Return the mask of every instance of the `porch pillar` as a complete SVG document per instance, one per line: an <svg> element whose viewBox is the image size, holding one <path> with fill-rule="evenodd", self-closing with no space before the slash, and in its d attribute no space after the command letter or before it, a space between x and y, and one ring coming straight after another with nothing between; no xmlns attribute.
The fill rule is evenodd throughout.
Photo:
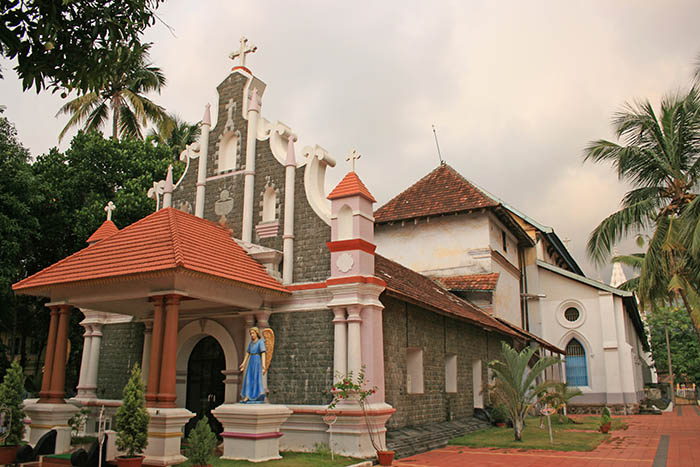
<svg viewBox="0 0 700 467"><path fill-rule="evenodd" d="M165 297L165 324L164 328L159 390L157 398L157 406L164 408L175 408L176 392L176 371L177 337L179 318L179 310L180 296L172 294Z"/></svg>
<svg viewBox="0 0 700 467"><path fill-rule="evenodd" d="M85 388L85 396L89 398L96 398L97 380L99 365L99 361L101 345L102 331L101 333L102 324L94 324L90 327L92 328L91 339L90 343L91 347L89 359L89 364L87 374L87 384Z"/></svg>
<svg viewBox="0 0 700 467"><path fill-rule="evenodd" d="M49 399L54 403L65 403L64 397L65 393L65 370L67 357L66 353L67 349L68 336L69 314L72 306L68 305L59 305L58 326L55 345L55 353L51 377L51 388L49 392Z"/></svg>
<svg viewBox="0 0 700 467"><path fill-rule="evenodd" d="M337 382L343 378L347 373L347 322L345 318L345 309L342 307L333 308L334 317L333 321L334 327L334 382Z"/></svg>
<svg viewBox="0 0 700 467"><path fill-rule="evenodd" d="M81 324L85 329L83 347L81 363L78 386L77 387L77 398L86 398L88 394L87 387L89 364L90 366L90 356L92 348L91 344L92 338L92 329L90 325L81 322Z"/></svg>
<svg viewBox="0 0 700 467"><path fill-rule="evenodd" d="M42 378L42 384L39 396L40 396L39 403L49 403L50 396L52 371L53 367L53 362L55 355L55 346L58 328L58 306L50 306L50 321L47 345L45 354L44 371Z"/></svg>
<svg viewBox="0 0 700 467"><path fill-rule="evenodd" d="M146 396L147 406L152 407L156 406L157 395L159 391L163 329L163 296L151 297L154 305L153 325L152 332L150 358Z"/></svg>

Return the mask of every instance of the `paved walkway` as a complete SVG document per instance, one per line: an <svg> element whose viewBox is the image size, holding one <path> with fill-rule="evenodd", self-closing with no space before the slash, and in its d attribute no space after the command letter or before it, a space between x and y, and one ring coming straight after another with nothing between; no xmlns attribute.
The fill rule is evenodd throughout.
<svg viewBox="0 0 700 467"><path fill-rule="evenodd" d="M585 466L665 467L700 467L700 409L692 406L683 406L673 412L660 415L641 415L624 417L629 426L627 430L615 431L611 433L611 437L591 452L569 452L536 450L524 451L512 449L470 448L459 446L450 446L395 461L393 465L399 467L515 466L521 467L535 466L580 467Z"/></svg>

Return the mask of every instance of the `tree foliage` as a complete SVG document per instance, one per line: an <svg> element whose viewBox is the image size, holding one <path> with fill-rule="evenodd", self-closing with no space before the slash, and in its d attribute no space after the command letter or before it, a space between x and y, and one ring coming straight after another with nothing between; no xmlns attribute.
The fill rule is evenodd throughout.
<svg viewBox="0 0 700 467"><path fill-rule="evenodd" d="M70 119L59 135L60 140L69 129L80 125L85 121L85 131L99 131L111 115L112 121L112 137L118 138L124 136L142 138L141 128L150 121L158 125L167 125L168 116L164 109L145 96L146 93L153 91L160 93L161 88L165 86L166 80L160 68L154 66L148 61L150 45L146 44L133 47L118 47L115 51L110 73L105 79L102 87L80 95L63 105L57 115L64 114L70 115Z"/></svg>
<svg viewBox="0 0 700 467"><path fill-rule="evenodd" d="M681 307L661 307L648 315L647 320L650 331L652 357L655 362L656 369L661 372L668 372L667 348L665 334L666 326L668 330L674 377L674 381L686 381L700 384L700 345L694 337L693 330L693 323Z"/></svg>
<svg viewBox="0 0 700 467"><path fill-rule="evenodd" d="M145 388L141 376L141 372L138 364L135 364L132 369L130 378L123 390L123 395L122 404L118 409L115 415L115 427L117 432L116 447L125 452L127 457L133 457L143 452L148 444L148 426L150 419L148 412L145 405Z"/></svg>
<svg viewBox="0 0 700 467"><path fill-rule="evenodd" d="M25 414L23 410L24 388L24 376L22 368L17 361L13 361L5 375L2 384L0 384L0 407L5 407L9 409L10 417L10 428L8 436L4 441L4 445L19 445L23 437Z"/></svg>
<svg viewBox="0 0 700 467"><path fill-rule="evenodd" d="M83 93L105 89L113 73L112 65L117 62L120 48L135 48L141 45L140 34L156 21L155 10L163 0L0 0L0 52L4 57L18 60L15 69L25 89L35 88L37 92L47 89L55 91L76 89Z"/></svg>
<svg viewBox="0 0 700 467"><path fill-rule="evenodd" d="M616 114L613 123L619 143L605 140L594 141L585 149L585 160L611 163L621 179L631 184L633 189L624 196L621 209L604 219L591 234L587 247L588 255L600 265L608 258L615 243L629 234L651 232L647 250L643 256L629 257L623 260L640 268L640 277L636 285L643 308L652 307L656 301L670 303L679 297L694 322L697 335L700 341L700 255L693 253L695 247L692 240L698 237L696 253L700 251L700 203L697 191L700 184L700 89L694 87L686 93L668 96L662 100L658 115L649 101L626 106L624 110Z"/></svg>
<svg viewBox="0 0 700 467"><path fill-rule="evenodd" d="M170 114L167 118L162 120L160 124L150 130L148 135L147 140L152 141L159 145L166 145L171 149L173 160L177 161L182 151L189 145L197 141L201 133L201 122L192 124L183 120L176 114Z"/></svg>
<svg viewBox="0 0 700 467"><path fill-rule="evenodd" d="M503 404L508 412L513 423L514 433L514 438L517 442L522 440L522 433L524 426L524 419L529 410L539 401L540 394L545 394L548 388L552 387L555 383L547 381L537 383L538 377L543 374L545 369L559 362L559 358L548 356L539 358L530 368L529 364L538 348L529 346L519 352L509 346L506 342L502 342L502 361L496 360L489 363L489 367L493 370L495 380L490 389L490 393L497 403Z"/></svg>

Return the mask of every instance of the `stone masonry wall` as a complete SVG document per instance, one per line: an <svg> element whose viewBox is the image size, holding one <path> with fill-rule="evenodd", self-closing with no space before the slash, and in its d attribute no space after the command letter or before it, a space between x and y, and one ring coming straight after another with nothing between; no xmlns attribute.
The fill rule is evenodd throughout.
<svg viewBox="0 0 700 467"><path fill-rule="evenodd" d="M256 163L253 208L253 243L281 251L283 247L284 213L285 167L273 156L268 140L256 140ZM294 264L294 282L314 282L326 280L330 274L330 253L325 245L330 239L330 227L317 216L307 201L304 186L304 167L296 169L295 179ZM226 128L231 99L235 107L232 112L233 130L239 134L240 149L233 172L245 169L247 130L247 120L243 118L241 113L243 93L247 78L238 73L231 73L217 88L219 99L216 125L210 132L207 168L207 177L218 175L219 140L222 135L232 128ZM241 238L244 184L244 174L232 174L206 183L204 218L219 223L222 217L215 212L225 189L233 203L232 209L225 217L226 224L235 238ZM279 223L278 235L260 240L255 233L255 226L262 221L262 196L269 182L277 190L276 219ZM194 213L198 160L193 160L188 172L173 196L173 206L187 212ZM302 152L297 148L297 160Z"/></svg>
<svg viewBox="0 0 700 467"><path fill-rule="evenodd" d="M487 379L487 363L500 355L500 336L463 321L440 315L394 298L381 295L381 300L384 305L383 319L386 401L397 410L386 425L390 429L438 422L471 416L473 412L473 385L472 364L475 359L482 360L482 380L485 386ZM409 347L423 349L424 394L408 394L406 384L406 374L407 370L406 351ZM446 393L445 388L445 357L450 354L457 354L457 393Z"/></svg>
<svg viewBox="0 0 700 467"><path fill-rule="evenodd" d="M314 311L272 314L269 321L276 334L274 355L268 374L268 385L271 403L286 404L328 404L331 398L330 393L333 376L333 315L331 311Z"/></svg>
<svg viewBox="0 0 700 467"><path fill-rule="evenodd" d="M97 397L104 399L121 399L123 389L129 378L131 369L136 362L140 365L142 359L144 328L143 323L132 323L107 324L102 327L102 335L97 384Z"/></svg>

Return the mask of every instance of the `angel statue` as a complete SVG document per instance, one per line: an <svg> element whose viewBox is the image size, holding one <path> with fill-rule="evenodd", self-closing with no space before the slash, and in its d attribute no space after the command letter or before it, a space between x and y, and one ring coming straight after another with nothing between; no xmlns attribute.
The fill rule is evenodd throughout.
<svg viewBox="0 0 700 467"><path fill-rule="evenodd" d="M241 389L241 403L264 403L266 393L264 385L263 376L268 370L272 357L274 349L274 333L271 328L266 328L261 332L258 327L252 327L250 330L251 341L248 346L245 358L239 367L240 371L244 372L243 383Z"/></svg>

